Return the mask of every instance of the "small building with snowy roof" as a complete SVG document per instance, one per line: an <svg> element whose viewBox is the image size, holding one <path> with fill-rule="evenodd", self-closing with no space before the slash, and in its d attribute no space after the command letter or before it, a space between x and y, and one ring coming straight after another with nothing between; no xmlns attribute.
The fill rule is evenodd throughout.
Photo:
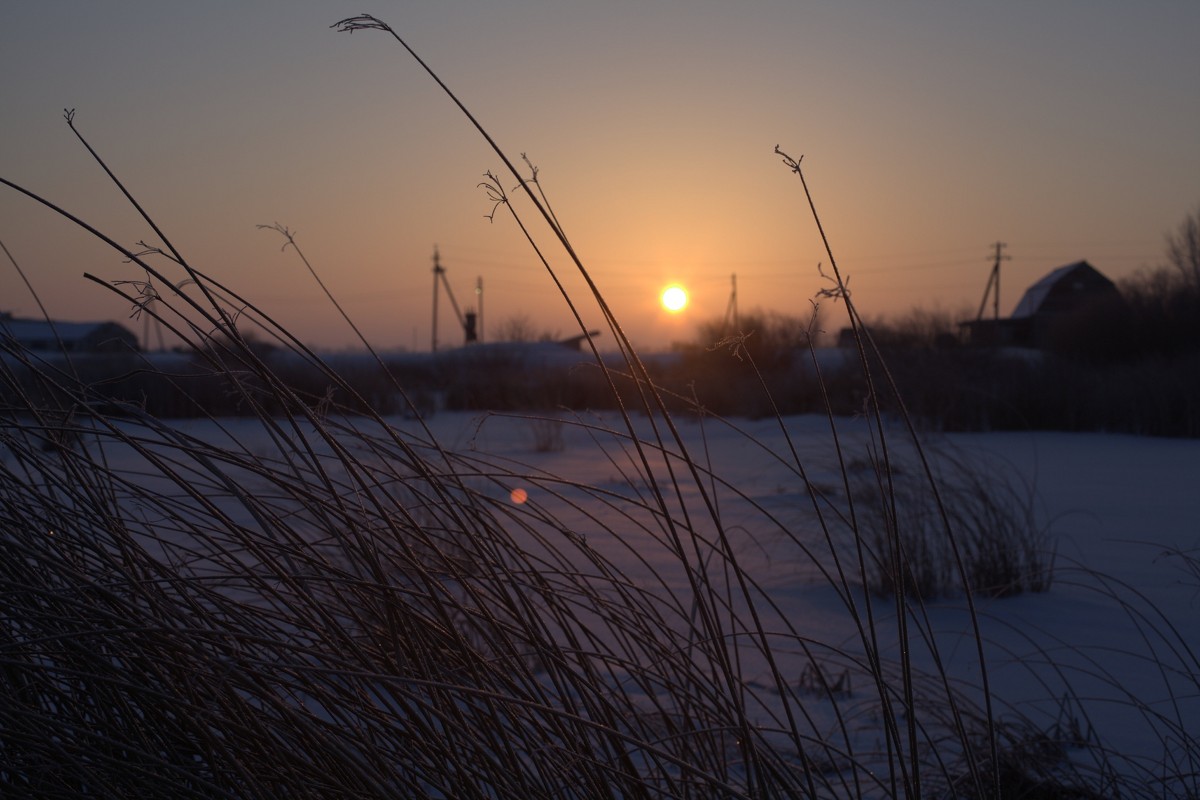
<svg viewBox="0 0 1200 800"><path fill-rule="evenodd" d="M996 320L981 319L960 323L966 343L983 346L1008 346L1044 349L1052 342L1057 331L1072 318L1120 298L1119 291L1113 282L1085 261L1081 260L1058 267L1028 287L1009 318Z"/></svg>
<svg viewBox="0 0 1200 800"><path fill-rule="evenodd" d="M0 341L5 349L11 348L48 353L125 353L138 350L137 336L122 325L112 322L67 322L17 318L6 312L0 312Z"/></svg>

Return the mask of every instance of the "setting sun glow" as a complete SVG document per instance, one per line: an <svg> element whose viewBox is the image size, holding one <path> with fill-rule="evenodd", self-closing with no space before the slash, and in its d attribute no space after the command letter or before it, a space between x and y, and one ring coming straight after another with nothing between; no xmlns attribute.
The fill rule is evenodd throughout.
<svg viewBox="0 0 1200 800"><path fill-rule="evenodd" d="M672 285L663 290L660 299L663 307L668 311L672 313L676 313L682 311L686 306L688 302L688 296L685 290L681 287L677 285Z"/></svg>

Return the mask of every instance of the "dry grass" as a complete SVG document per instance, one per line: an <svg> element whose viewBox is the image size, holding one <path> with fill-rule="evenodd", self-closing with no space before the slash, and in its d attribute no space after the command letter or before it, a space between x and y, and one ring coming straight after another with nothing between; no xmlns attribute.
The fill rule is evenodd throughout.
<svg viewBox="0 0 1200 800"><path fill-rule="evenodd" d="M868 403L868 421L877 431L871 494L893 515L874 542L867 522L877 500L856 500L854 465L831 413L829 447L839 464L845 508L831 506L791 444L762 456L790 465L813 508L816 545L781 526L805 557L827 546L826 576L854 631L838 648L816 642L757 579L718 498L756 501L689 446L599 292L593 296L625 358L622 375L596 360L615 397L619 380L636 387L638 401L608 425L562 420L588 438L624 481L596 487L439 444L427 429L407 433L372 412L369 403L253 303L194 268L146 215L163 246L150 255L130 251L94 230L157 287L156 318L210 361L257 420L253 448L240 443L236 429L218 443L130 406L101 405L95 387L11 347L3 360L0 438L7 449L0 486L0 731L0 786L23 796L320 797L1000 797L1028 790L1137 795L1151 782L1118 784L1102 746L1089 746L1093 760L1064 758L1064 733L996 709L984 670L969 688L953 683L936 658L933 672L920 670L906 647L930 628L927 610L894 580L888 603L857 591L883 557L889 573L908 576L922 565L895 513L908 505L892 443L913 441L913 479L936 499L913 507L957 549L940 563L952 583L1004 594L1048 574L1019 550L997 554L957 527L1006 528L1000 542L1027 541L1026 500L980 478L950 499L912 432L885 426L878 404ZM266 339L322 373L334 391L318 406L295 394L260 355ZM575 268L588 275L533 180L496 148L532 208ZM1155 796L1195 789L1195 756L1173 748ZM1182 633L1147 616L1146 626L1194 676L1200 674ZM526 232L524 217L493 180L496 203ZM365 15L341 22L342 30L393 30ZM1163 747L1187 732L1165 713ZM516 482L537 489L516 505L508 493ZM887 392L886 376L871 374L871 392ZM855 314L838 275L832 291ZM121 285L110 288L137 305L139 294ZM38 376L36 394L18 371Z"/></svg>

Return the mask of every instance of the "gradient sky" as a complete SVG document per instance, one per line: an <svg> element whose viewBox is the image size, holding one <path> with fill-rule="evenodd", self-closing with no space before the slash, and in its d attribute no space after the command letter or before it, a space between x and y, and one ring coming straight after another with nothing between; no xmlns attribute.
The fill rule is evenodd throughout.
<svg viewBox="0 0 1200 800"><path fill-rule="evenodd" d="M37 0L0 6L0 175L58 203L127 244L153 237L72 136L61 109L76 108L76 124L195 266L232 285L317 347L343 348L354 339L300 262L257 224L282 222L375 346L429 349L433 246L462 305L472 304L476 277L484 279L484 335L507 318L525 313L543 330L576 333L568 310L510 218L485 219L491 205L477 183L501 162L412 59L386 33L335 33L330 24L363 11L387 21L426 59L511 154L528 153L566 231L633 339L647 349L694 337L697 322L724 315L735 273L742 311L758 307L806 315L827 263L799 183L771 152L776 144L800 156L837 260L866 315L898 314L915 305L975 312L987 283L993 241L1007 242L1000 310L1008 314L1026 286L1056 266L1083 258L1114 279L1161 262L1164 235L1200 204L1200 4L1194 0L1131 2L728 2L528 0L348 3L327 0L167 2ZM86 271L111 280L142 278L136 267L7 187L0 187L0 237L55 317L128 321L128 305L81 277ZM0 309L33 316L37 307L6 257L0 265ZM673 280L690 287L689 311L671 318L657 306L657 291ZM460 341L443 301L441 345ZM548 247L554 265L578 287L558 249ZM600 317L584 303L589 326Z"/></svg>

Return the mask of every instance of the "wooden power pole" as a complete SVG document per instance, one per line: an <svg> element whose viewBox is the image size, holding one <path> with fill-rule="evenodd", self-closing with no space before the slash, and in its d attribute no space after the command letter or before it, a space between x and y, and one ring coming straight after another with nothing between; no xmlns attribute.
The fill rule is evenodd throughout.
<svg viewBox="0 0 1200 800"><path fill-rule="evenodd" d="M439 283L443 286L460 327L464 331L466 345L478 341L478 332L482 324L482 278L477 278L476 291L480 310L478 314L469 308L465 315L457 303L450 284L445 276L446 270L440 263L439 252L435 244L433 259L433 277L431 349L433 353L437 353L439 290Z"/></svg>
<svg viewBox="0 0 1200 800"><path fill-rule="evenodd" d="M439 254L436 244L433 255L433 285L432 310L431 352L436 353L437 349L438 317L438 300L439 284L445 271L440 265Z"/></svg>
<svg viewBox="0 0 1200 800"><path fill-rule="evenodd" d="M737 300L737 278L735 273L731 277L731 292L726 312L723 335L729 336L736 335L740 332L739 328L740 324L738 315Z"/></svg>
<svg viewBox="0 0 1200 800"><path fill-rule="evenodd" d="M1010 256L1003 254L1003 250L1007 245L998 241L994 243L995 251L993 265L977 315L977 321L982 319L990 295L993 301L993 320L999 320L1000 286L1000 266L1002 261L1010 260Z"/></svg>

